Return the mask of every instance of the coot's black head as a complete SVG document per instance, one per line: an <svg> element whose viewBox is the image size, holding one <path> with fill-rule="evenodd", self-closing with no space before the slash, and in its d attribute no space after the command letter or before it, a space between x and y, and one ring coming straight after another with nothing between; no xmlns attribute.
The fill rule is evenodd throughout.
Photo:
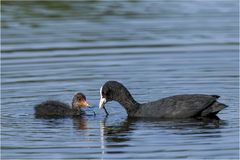
<svg viewBox="0 0 240 160"><path fill-rule="evenodd" d="M80 93L76 93L73 98L72 103L73 110L74 109L79 109L83 107L87 107L90 105L87 103L86 96L84 94L79 92Z"/></svg>
<svg viewBox="0 0 240 160"><path fill-rule="evenodd" d="M103 108L105 103L109 102L107 101L117 100L115 101L119 100L122 95L120 94L124 94L123 91L124 90L126 90L126 88L120 83L116 81L107 81L100 89L100 97L99 108Z"/></svg>

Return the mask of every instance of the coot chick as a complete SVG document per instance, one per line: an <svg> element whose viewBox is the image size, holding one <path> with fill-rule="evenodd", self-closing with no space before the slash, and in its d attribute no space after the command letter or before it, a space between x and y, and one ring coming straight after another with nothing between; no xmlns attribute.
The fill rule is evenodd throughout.
<svg viewBox="0 0 240 160"><path fill-rule="evenodd" d="M89 106L89 105L86 100L86 96L82 93L76 93L73 98L72 101L72 106L69 106L69 105L62 102L57 101L53 100L49 100L35 106L35 116L38 117L54 117L77 116L81 115L85 113L81 108L84 108Z"/></svg>
<svg viewBox="0 0 240 160"><path fill-rule="evenodd" d="M104 104L110 101L116 101L120 103L125 109L129 117L137 117L170 118L180 118L203 117L215 117L217 113L226 107L226 105L218 102L217 103L217 99L221 96L213 95L195 94L191 94L177 95L164 98L153 102L145 103L140 104L135 100L127 89L120 83L116 81L108 81L101 87L100 92L100 97L99 108L104 108L105 110Z"/></svg>

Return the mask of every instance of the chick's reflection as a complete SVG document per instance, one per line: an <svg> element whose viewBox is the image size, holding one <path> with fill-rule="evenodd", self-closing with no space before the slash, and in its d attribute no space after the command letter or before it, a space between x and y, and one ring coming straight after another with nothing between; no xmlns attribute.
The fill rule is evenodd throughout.
<svg viewBox="0 0 240 160"><path fill-rule="evenodd" d="M84 130L88 129L88 125L87 118L85 117L74 117L73 120L73 125L76 130Z"/></svg>

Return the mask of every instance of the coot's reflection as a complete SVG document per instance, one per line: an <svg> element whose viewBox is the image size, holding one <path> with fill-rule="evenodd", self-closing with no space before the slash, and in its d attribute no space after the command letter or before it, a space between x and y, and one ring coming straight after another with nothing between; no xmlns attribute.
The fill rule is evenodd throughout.
<svg viewBox="0 0 240 160"><path fill-rule="evenodd" d="M125 142L130 140L130 133L135 129L133 128L135 120L130 118L127 118L121 122L116 124L108 124L107 118L105 118L105 120L101 122L100 123L102 131L101 133L103 133L106 141L111 142L117 142L117 143L121 142Z"/></svg>
<svg viewBox="0 0 240 160"><path fill-rule="evenodd" d="M170 134L183 135L181 136L188 135L193 135L206 138L207 137L212 138L221 137L221 132L218 128L226 124L225 122L217 118L205 119L207 118L195 119L169 120L161 120L145 118L127 118L120 122L111 122L111 119L106 118L102 121L100 121L100 137L102 153L102 158L103 160L106 154L121 154L127 152L121 148L127 148L131 145L130 141L135 141L133 140L134 134L137 130L143 131L146 130L151 134L151 130L155 136L158 131L160 137L164 130L165 131ZM160 142L161 144L161 140L155 139ZM134 142L131 144L135 144Z"/></svg>
<svg viewBox="0 0 240 160"><path fill-rule="evenodd" d="M119 154L127 151L122 148L128 148L132 145L136 145L136 139L132 139L135 137L139 134L148 134L148 139L151 138L151 134L155 135L154 136L154 140L158 141L161 145L161 139L162 133L165 138L167 134L173 134L182 136L187 135L194 135L194 137L207 138L216 138L222 136L220 127L224 127L227 123L217 118L212 119L188 119L170 120L166 120L146 118L126 118L120 121L119 117L105 117L103 120L102 117L90 117L84 116L80 117L72 117L73 128L78 131L85 133L92 129L95 131L94 136L98 136L100 133L99 142L97 139L96 143L100 143L102 160L106 154ZM53 125L57 122L59 127L64 121L56 121L52 120L48 122ZM155 138L157 134L158 138ZM99 131L97 130L99 126Z"/></svg>
<svg viewBox="0 0 240 160"><path fill-rule="evenodd" d="M217 117L209 118L188 119L168 120L163 120L147 118L127 118L122 121L122 122L115 124L111 124L111 122L108 122L108 118L106 116L105 120L100 122L100 127L102 135L103 134L105 141L110 142L117 142L117 143L129 141L131 140L131 136L134 131L138 129L138 128L142 130L143 128L141 127L145 127L147 129L151 129L151 128L155 131L157 130L161 131L162 130L170 132L172 134L179 134L177 135L186 134L204 134L208 133L208 132L212 134L213 132L211 129L217 129L213 131L215 132L214 133L218 133L221 131L218 128L227 124L225 121L221 120ZM214 135L217 136L216 134ZM211 136L210 134L209 137Z"/></svg>

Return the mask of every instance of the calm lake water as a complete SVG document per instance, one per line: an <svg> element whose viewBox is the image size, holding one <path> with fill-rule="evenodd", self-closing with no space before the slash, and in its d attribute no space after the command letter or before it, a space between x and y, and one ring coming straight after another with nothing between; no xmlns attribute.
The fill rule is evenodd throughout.
<svg viewBox="0 0 240 160"><path fill-rule="evenodd" d="M2 159L147 159L239 159L239 108L238 41L238 0L180 1L137 1L105 2L96 1L90 2L2 2L2 15L1 81L1 135ZM116 102L108 103L106 107L111 115L106 118L104 112L97 108L99 97L99 88L108 80L118 80L127 86L137 101L146 102L177 94L193 93L216 94L221 96L220 101L230 106L218 114L221 119L220 124L191 120L141 120L128 119L124 109ZM62 119L35 119L34 114L34 105L49 99L54 99L69 103L74 93L79 91L84 92L91 104L96 107L97 116L90 116L74 119L70 118Z"/></svg>

